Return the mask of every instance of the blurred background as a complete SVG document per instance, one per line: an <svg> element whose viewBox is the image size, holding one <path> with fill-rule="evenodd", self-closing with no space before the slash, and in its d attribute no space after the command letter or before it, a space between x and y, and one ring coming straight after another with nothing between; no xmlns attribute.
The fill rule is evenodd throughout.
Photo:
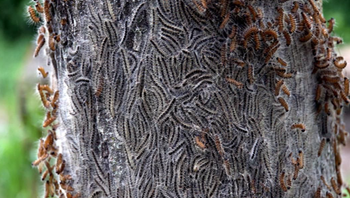
<svg viewBox="0 0 350 198"><path fill-rule="evenodd" d="M34 5L28 0L0 0L0 6L1 10L0 15L0 198L35 198L43 196L43 186L40 180L40 176L37 169L31 167L31 163L36 159L36 151L39 138L44 136L41 126L45 115L40 103L39 96L36 94L35 85L43 79L38 77L37 67L46 65L44 57L32 58L35 45L35 36L38 26L33 24L28 18L26 10L28 5ZM336 22L335 32L339 36L343 38L345 44L339 46L339 54L347 59L350 64L350 25L350 0L329 0L324 2L324 12L326 19L335 18ZM343 179L350 183L350 148L342 148L343 161L342 165L343 171ZM348 124L347 131L350 131L350 119L346 117L345 122ZM350 66L347 66L348 72L348 77L350 73ZM349 109L347 109L345 115L349 115Z"/></svg>

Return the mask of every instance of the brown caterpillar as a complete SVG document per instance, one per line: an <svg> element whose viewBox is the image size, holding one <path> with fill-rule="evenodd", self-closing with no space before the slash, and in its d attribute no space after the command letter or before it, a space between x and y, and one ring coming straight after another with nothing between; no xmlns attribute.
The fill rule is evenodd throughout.
<svg viewBox="0 0 350 198"><path fill-rule="evenodd" d="M254 26L249 28L245 31L244 36L244 47L247 48L248 41L251 34L255 34L258 33L259 29L256 27Z"/></svg>
<svg viewBox="0 0 350 198"><path fill-rule="evenodd" d="M218 28L223 29L225 27L228 22L230 17L230 13L228 12L220 25L220 27Z"/></svg>
<svg viewBox="0 0 350 198"><path fill-rule="evenodd" d="M292 14L288 14L290 22L290 27L291 25L290 29L290 32L293 33L295 32L296 28L296 23L294 18Z"/></svg>
<svg viewBox="0 0 350 198"><path fill-rule="evenodd" d="M243 61L239 59L233 59L234 62L243 68L244 67L246 63Z"/></svg>
<svg viewBox="0 0 350 198"><path fill-rule="evenodd" d="M314 198L321 198L321 187L319 186L316 191L315 194Z"/></svg>
<svg viewBox="0 0 350 198"><path fill-rule="evenodd" d="M290 96L290 92L286 85L282 85L282 90L287 96L288 94L288 98Z"/></svg>
<svg viewBox="0 0 350 198"><path fill-rule="evenodd" d="M337 182L340 187L340 189L343 184L342 176L340 170L336 170L337 180Z"/></svg>
<svg viewBox="0 0 350 198"><path fill-rule="evenodd" d="M275 31L271 29L266 29L268 30L265 30L263 34L265 38L267 34L268 35L269 35L273 37L273 38L277 40L278 36L276 32L277 31Z"/></svg>
<svg viewBox="0 0 350 198"><path fill-rule="evenodd" d="M65 190L68 191L74 191L74 188L67 184L60 182L60 187Z"/></svg>
<svg viewBox="0 0 350 198"><path fill-rule="evenodd" d="M265 59L265 63L268 63L269 61L275 53L279 47L280 45L279 44L273 48L270 50L269 50Z"/></svg>
<svg viewBox="0 0 350 198"><path fill-rule="evenodd" d="M49 94L49 95L53 94L53 92L51 88L47 85L39 85L41 90L47 91Z"/></svg>
<svg viewBox="0 0 350 198"><path fill-rule="evenodd" d="M304 155L302 150L299 150L298 156L299 155L298 159L299 169L303 169L304 165Z"/></svg>
<svg viewBox="0 0 350 198"><path fill-rule="evenodd" d="M41 179L42 181L44 181L49 173L52 174L52 172L50 171L51 169L48 169L47 167L46 171L42 174ZM46 161L45 161L46 162ZM46 164L46 163L45 164Z"/></svg>
<svg viewBox="0 0 350 198"><path fill-rule="evenodd" d="M60 24L63 26L65 26L67 23L67 19L64 18L60 20Z"/></svg>
<svg viewBox="0 0 350 198"><path fill-rule="evenodd" d="M287 103L282 97L278 97L278 100L283 107L284 107L287 112L289 111L289 107Z"/></svg>
<svg viewBox="0 0 350 198"><path fill-rule="evenodd" d="M45 38L43 34L39 34L38 38L37 39L37 44L36 48L34 52L34 57L37 57L41 49L45 43Z"/></svg>
<svg viewBox="0 0 350 198"><path fill-rule="evenodd" d="M58 89L55 93L53 98L51 102L51 106L54 108L57 108L57 104L56 103L59 97L59 92Z"/></svg>
<svg viewBox="0 0 350 198"><path fill-rule="evenodd" d="M56 42L60 42L60 37L61 39L60 35L54 35L53 37Z"/></svg>
<svg viewBox="0 0 350 198"><path fill-rule="evenodd" d="M311 31L308 31L308 34L304 36L299 38L300 43L301 42L305 42L309 41L312 37L313 35Z"/></svg>
<svg viewBox="0 0 350 198"><path fill-rule="evenodd" d="M32 166L38 166L42 161L46 160L49 156L49 154L47 153L45 153L42 155L36 160L32 163ZM39 172L41 172L40 169Z"/></svg>
<svg viewBox="0 0 350 198"><path fill-rule="evenodd" d="M328 36L329 38L328 30L325 28L321 28L321 32L323 36L327 38ZM324 39L323 41L325 41Z"/></svg>
<svg viewBox="0 0 350 198"><path fill-rule="evenodd" d="M332 177L331 179L331 183L333 190L337 193L335 194L341 195L341 191L337 184L336 183L335 179Z"/></svg>
<svg viewBox="0 0 350 198"><path fill-rule="evenodd" d="M305 132L306 129L304 124L302 123L295 123L297 124L293 124L291 127L291 129L296 129L297 128L301 129L302 132Z"/></svg>
<svg viewBox="0 0 350 198"><path fill-rule="evenodd" d="M346 76L344 79L344 92L347 97L349 94L349 80Z"/></svg>
<svg viewBox="0 0 350 198"><path fill-rule="evenodd" d="M61 174L63 171L65 167L65 160L62 159L62 154L59 154L57 158L56 165L55 164L56 174Z"/></svg>
<svg viewBox="0 0 350 198"><path fill-rule="evenodd" d="M304 21L304 25L306 26L308 30L311 30L312 28L312 24L309 17L303 12L301 13Z"/></svg>
<svg viewBox="0 0 350 198"><path fill-rule="evenodd" d="M339 82L340 81L340 77L335 76L337 77L327 76L322 76L321 79L325 82L332 84L335 84Z"/></svg>
<svg viewBox="0 0 350 198"><path fill-rule="evenodd" d="M207 9L208 8L206 0L201 0L202 6L205 8L203 9Z"/></svg>
<svg viewBox="0 0 350 198"><path fill-rule="evenodd" d="M287 188L284 182L284 180L285 172L283 171L280 175L279 179L280 185L283 191L286 192L287 190Z"/></svg>
<svg viewBox="0 0 350 198"><path fill-rule="evenodd" d="M44 9L41 4L39 0L37 0L36 3L35 7L36 7L37 12L42 13L44 12Z"/></svg>
<svg viewBox="0 0 350 198"><path fill-rule="evenodd" d="M334 198L334 196L332 195L333 194L327 191L326 194L326 198Z"/></svg>
<svg viewBox="0 0 350 198"><path fill-rule="evenodd" d="M55 45L56 45L54 37L53 37L51 33L49 36L49 46L50 50L55 51L56 47Z"/></svg>
<svg viewBox="0 0 350 198"><path fill-rule="evenodd" d="M292 174L289 174L287 177L287 189L289 190L291 188L292 182Z"/></svg>
<svg viewBox="0 0 350 198"><path fill-rule="evenodd" d="M40 18L37 16L35 11L34 8L33 8L30 6L29 5L27 10L31 19L34 23L39 23L40 22Z"/></svg>
<svg viewBox="0 0 350 198"><path fill-rule="evenodd" d="M52 149L53 149L54 137L54 135L51 131L47 136L44 142L44 145L43 145L46 151L48 151Z"/></svg>
<svg viewBox="0 0 350 198"><path fill-rule="evenodd" d="M277 7L277 10L279 14L277 18L278 26L278 31L281 32L283 31L284 26L283 22L284 18L284 13L283 8L279 7L278 9Z"/></svg>
<svg viewBox="0 0 350 198"><path fill-rule="evenodd" d="M235 37L236 31L236 26L232 26L232 28L231 32L229 36L230 39L233 39Z"/></svg>
<svg viewBox="0 0 350 198"><path fill-rule="evenodd" d="M327 183L323 175L321 175L320 178L324 184L328 189L329 190L331 190L331 188Z"/></svg>
<svg viewBox="0 0 350 198"><path fill-rule="evenodd" d="M242 88L243 86L243 84L242 83L237 81L234 79L227 77L226 76L226 81L230 83L235 85L236 86L238 87L236 88Z"/></svg>
<svg viewBox="0 0 350 198"><path fill-rule="evenodd" d="M45 0L44 3L44 13L46 21L46 22L50 22L52 19L50 13L50 9L51 5L49 1L50 0Z"/></svg>
<svg viewBox="0 0 350 198"><path fill-rule="evenodd" d="M47 180L45 184L45 193L44 197L46 198L53 197L54 195L54 191L52 187L52 182L51 184L50 180Z"/></svg>
<svg viewBox="0 0 350 198"><path fill-rule="evenodd" d="M330 37L331 42L336 42L338 44L342 44L343 42L343 40L341 38L337 37Z"/></svg>
<svg viewBox="0 0 350 198"><path fill-rule="evenodd" d="M350 100L349 99L343 91L340 91L340 94L343 101L347 104L349 104L350 102Z"/></svg>
<svg viewBox="0 0 350 198"><path fill-rule="evenodd" d="M260 49L260 45L259 34L258 33L254 35L254 39L256 44L255 48L256 50Z"/></svg>
<svg viewBox="0 0 350 198"><path fill-rule="evenodd" d="M220 156L223 157L223 154L224 152L222 148L220 139L219 138L216 134L215 137L215 142L216 148Z"/></svg>
<svg viewBox="0 0 350 198"><path fill-rule="evenodd" d="M201 13L205 12L205 8L201 5L197 3L197 0L192 0L192 1L195 5L199 12Z"/></svg>
<svg viewBox="0 0 350 198"><path fill-rule="evenodd" d="M323 149L326 143L326 139L324 137L321 141L318 152L318 157L321 156L322 152Z"/></svg>
<svg viewBox="0 0 350 198"><path fill-rule="evenodd" d="M38 84L37 87L41 100L44 107L48 108L50 104L49 101L48 102L44 94L40 84Z"/></svg>
<svg viewBox="0 0 350 198"><path fill-rule="evenodd" d="M311 5L314 11L314 12L319 13L319 11L316 6L314 2L314 0L309 0L309 2Z"/></svg>
<svg viewBox="0 0 350 198"><path fill-rule="evenodd" d="M299 8L299 2L295 1L293 2L293 6L291 10L292 13L296 13Z"/></svg>
<svg viewBox="0 0 350 198"><path fill-rule="evenodd" d="M81 194L79 193L78 193L73 196L71 193L67 192L66 196L67 194L67 198L79 198Z"/></svg>
<svg viewBox="0 0 350 198"><path fill-rule="evenodd" d="M287 63L281 58L278 57L276 58L279 63L283 66L287 66Z"/></svg>
<svg viewBox="0 0 350 198"><path fill-rule="evenodd" d="M333 62L335 66L339 69L343 69L347 66L347 62L342 58L344 57L339 56L338 58L337 56Z"/></svg>
<svg viewBox="0 0 350 198"><path fill-rule="evenodd" d="M235 51L236 47L236 39L234 38L231 39L230 48L230 52L231 52Z"/></svg>
<svg viewBox="0 0 350 198"><path fill-rule="evenodd" d="M290 34L286 31L283 31L283 35L284 35L286 41L286 45L289 46L290 46L291 42L292 42Z"/></svg>
<svg viewBox="0 0 350 198"><path fill-rule="evenodd" d="M99 83L97 89L95 93L95 96L98 97L100 96L103 90L104 85L104 81L103 78L100 78Z"/></svg>
<svg viewBox="0 0 350 198"><path fill-rule="evenodd" d="M293 180L296 180L298 176L299 170L299 166L297 163L295 166L294 164L294 169ZM297 159L297 162L299 162L299 159Z"/></svg>
<svg viewBox="0 0 350 198"><path fill-rule="evenodd" d="M43 126L43 127L47 127L48 126L56 120L56 117L55 116L51 116L51 113L49 112L47 112L46 120L44 121Z"/></svg>
<svg viewBox="0 0 350 198"><path fill-rule="evenodd" d="M195 136L195 141L196 145L202 149L205 149L206 148L205 141L201 141L204 140L198 136Z"/></svg>
<svg viewBox="0 0 350 198"><path fill-rule="evenodd" d="M341 165L342 159L339 151L337 147L337 141L335 140L333 140L333 152L335 157L335 161L336 167Z"/></svg>
<svg viewBox="0 0 350 198"><path fill-rule="evenodd" d="M324 69L328 67L329 66L329 62L327 61L316 61L314 65L318 68L320 69Z"/></svg>
<svg viewBox="0 0 350 198"><path fill-rule="evenodd" d="M254 66L250 65L248 67L248 76L249 82L251 85L254 81L253 72L253 67Z"/></svg>
<svg viewBox="0 0 350 198"><path fill-rule="evenodd" d="M233 3L235 5L240 6L244 6L244 3L239 0L234 0Z"/></svg>
<svg viewBox="0 0 350 198"><path fill-rule="evenodd" d="M316 90L315 101L319 101L322 93L322 86L319 84L318 83Z"/></svg>
<svg viewBox="0 0 350 198"><path fill-rule="evenodd" d="M280 71L276 71L276 74L281 77L286 78L290 78L294 75L291 73L287 73Z"/></svg>
<svg viewBox="0 0 350 198"><path fill-rule="evenodd" d="M39 67L38 70L42 75L44 79L45 78L46 78L48 74L48 71L47 73L43 67Z"/></svg>
<svg viewBox="0 0 350 198"><path fill-rule="evenodd" d="M220 1L221 7L221 15L220 16L222 17L227 13L228 9L228 1L226 0L222 0Z"/></svg>
<svg viewBox="0 0 350 198"><path fill-rule="evenodd" d="M278 96L279 94L280 89L282 85L284 82L283 80L279 80L276 84L275 89L275 96Z"/></svg>
<svg viewBox="0 0 350 198"><path fill-rule="evenodd" d="M254 8L252 7L254 6L248 5L248 8L252 16L253 21L256 21L257 15L257 14Z"/></svg>
<svg viewBox="0 0 350 198"><path fill-rule="evenodd" d="M327 54L326 59L329 61L332 57L332 48L329 48L328 46L327 50Z"/></svg>
<svg viewBox="0 0 350 198"><path fill-rule="evenodd" d="M333 29L335 23L335 19L334 18L330 18L332 19L328 20L328 24L329 22L327 29L328 29L328 33L330 33L334 30Z"/></svg>

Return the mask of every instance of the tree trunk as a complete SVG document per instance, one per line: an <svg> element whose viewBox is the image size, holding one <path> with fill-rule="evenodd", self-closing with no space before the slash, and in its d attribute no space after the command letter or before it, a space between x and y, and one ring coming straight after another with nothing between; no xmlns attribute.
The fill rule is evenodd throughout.
<svg viewBox="0 0 350 198"><path fill-rule="evenodd" d="M339 145L344 143L345 134L341 116L343 103L348 103L349 88L348 81L342 74L342 69L346 63L335 54L334 43L340 39L331 35L333 21L329 22L328 28L320 10L322 2L311 0L290 1L286 0L242 1L191 0L85 1L53 1L45 0L43 17L46 29L47 52L52 68L52 89L59 91L59 103L49 97L41 96L50 114L44 124L55 129L48 133L58 137L46 150L51 156L56 157L55 148L59 148L55 170L57 174L52 172L47 182L47 194L57 193L70 197L74 195L82 197L307 197L341 196L340 189L343 185L340 173ZM41 86L40 93L46 93L45 89ZM50 158L43 158L39 164Z"/></svg>

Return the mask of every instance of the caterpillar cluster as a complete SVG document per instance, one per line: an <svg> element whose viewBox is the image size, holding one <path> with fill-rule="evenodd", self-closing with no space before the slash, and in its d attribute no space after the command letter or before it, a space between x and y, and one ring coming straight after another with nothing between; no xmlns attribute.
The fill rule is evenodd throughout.
<svg viewBox="0 0 350 198"><path fill-rule="evenodd" d="M47 135L45 139L40 139L37 155L37 159L31 164L37 167L41 176L41 180L45 182L45 191L44 198L55 196L54 195L60 196L64 195L62 190L67 191L65 195L68 198L75 198L79 197L79 193L73 196L71 192L75 190L69 185L69 181L73 179L70 175L64 174L65 162L63 159L62 153L59 153L59 149L55 142L57 141L56 129L60 126L56 121L58 107L59 91L56 90L55 92L47 85L38 84L37 87L42 103L42 104L47 112L46 119L44 120L43 127L47 129ZM42 67L39 67L38 70L42 75L44 79L49 75ZM56 159L55 165L51 165L51 159Z"/></svg>
<svg viewBox="0 0 350 198"><path fill-rule="evenodd" d="M70 198L76 198L80 197L80 193L73 194L74 189L71 186L72 177L64 172L66 163L61 152L59 154L59 148L56 143L57 139L56 131L60 124L56 121L59 105L59 91L46 84L45 85L37 84L37 88L42 104L46 111L46 117L42 126L47 130L47 136L44 138L39 140L39 145L37 153L37 158L31 165L37 167L39 172L41 175L41 179L44 183L45 189L44 197L46 198L56 196ZM35 0L35 9L31 6L28 7L28 12L31 19L34 23L40 23L44 17L44 23L38 30L37 45L34 53L34 57L37 57L39 53L46 43L48 43L48 47L51 51L55 51L56 45L60 40L60 35L53 32L50 24L52 19L50 10L52 2L49 0L45 0L43 5L37 0ZM47 78L50 74L41 66L37 68L43 78ZM52 159L56 162L52 166Z"/></svg>
<svg viewBox="0 0 350 198"><path fill-rule="evenodd" d="M227 35L227 44L223 44L221 51L221 59L222 65L226 68L231 67L232 63L236 64L241 67L249 65L246 71L249 84L255 83L255 72L256 68L248 60L244 60L238 59L240 52L250 50L254 51L258 54L262 52L261 64L265 65L269 65L276 74L281 79L277 79L281 84L281 80L293 77L296 73L288 72L288 63L281 57L276 54L281 47L288 47L294 42L292 35L295 31L297 25L294 14L286 14L282 7L277 8L278 16L274 24L263 20L264 17L263 8L251 6L248 2L238 0L232 1L222 0L218 2L208 1L199 1L193 0L194 4L200 12L207 16L215 16L215 13L221 17L222 21L218 28L224 33L221 34ZM241 82L240 80L230 76L224 76L227 82L234 85L238 88L242 88L245 82ZM277 95L277 100L284 108L287 113L290 110L286 97ZM275 93L280 93L278 89L282 88L283 93L289 98L291 93L287 85L276 86ZM245 24L238 27L235 21L243 22Z"/></svg>
<svg viewBox="0 0 350 198"><path fill-rule="evenodd" d="M68 151L57 157L60 169L65 166L64 173L75 173L74 186L69 176L62 179L68 186L59 187L68 198L68 192L80 191L82 197L104 196L131 197L157 197L157 195L171 197L222 197L226 196L250 197L255 195L280 198L282 194L292 194L295 189L293 185L316 180L308 172L311 165L308 160L317 158L304 136L312 134L317 127L310 126L305 120L294 120L297 111L304 111L302 104L296 107L295 102L303 91L295 88L295 76L305 75L312 65L308 64L303 68L293 64L293 59L287 53L297 46L310 50L315 33L314 17L311 18L312 2L279 0L277 9L267 8L264 1L192 0L166 1L138 1L117 3L109 0L97 5L90 1L76 2L75 6L66 6L66 2L52 2L45 5L54 5L48 13L58 17L42 15L46 24L41 37L47 41L54 39L54 45L47 44L50 57L57 56L51 62L53 66L58 65L60 92L67 93L68 100L62 98L61 105L67 105L72 118L60 118L71 130L64 135L71 138L62 143ZM41 85L44 105L49 107L48 127L56 122L51 102L53 98L45 93L55 94L54 88ZM327 176L324 181L332 185L338 181ZM83 7L78 17L67 14ZM317 187L313 191L304 188L305 196L313 194ZM320 80L335 80L322 74ZM291 154L289 158L282 151L285 147ZM328 58L332 57L332 51L325 49ZM307 111L314 110L308 101ZM340 157L336 155L336 165L340 164ZM60 30L53 31L58 26L67 28ZM133 8L130 13L119 11ZM43 76L48 74L40 68ZM343 61L338 57L338 65ZM67 166L73 162L77 166ZM320 75L321 69L314 73ZM321 93L320 101L325 99ZM65 165L63 157L68 161Z"/></svg>
<svg viewBox="0 0 350 198"><path fill-rule="evenodd" d="M41 4L39 0L33 0L35 3L35 8L31 7L33 6L28 6L27 10L30 18L35 24L41 23L40 22L44 21L44 25L39 28L38 33L37 41L37 45L34 52L34 57L37 57L38 55L45 43L48 43L49 48L51 51L55 51L56 45L60 40L60 35L54 32L53 31L51 23L52 20L51 11L50 12L53 1L52 3L50 0L44 0L43 5ZM46 30L47 28L48 32L47 34ZM41 19L44 18L45 20Z"/></svg>
<svg viewBox="0 0 350 198"><path fill-rule="evenodd" d="M336 179L331 177L332 188L337 195L341 195L341 188L345 186L340 171L341 159L339 147L341 145L345 146L346 142L345 139L348 134L345 130L345 125L341 122L342 107L349 104L349 80L343 74L343 70L347 64L343 57L337 55L335 51L335 44L341 44L342 40L338 37L332 36L333 28L336 21L332 18L327 21L323 18L320 12L317 8L313 0L309 0L309 5L312 9L303 10L303 21L305 25L303 31L306 32L304 37L300 38L300 41L306 42L311 40L314 57L314 69L312 73L317 76L318 84L316 88L315 99L318 110L319 116L325 119L329 116L335 118L332 124L333 126L333 134L331 130L331 137L323 137L320 143L318 154L319 158L322 154L322 150L327 144L331 144L333 149L336 174ZM327 191L327 196L332 193ZM328 21L328 27L326 25Z"/></svg>
<svg viewBox="0 0 350 198"><path fill-rule="evenodd" d="M342 44L342 39L332 35L335 22L333 18L327 21L322 15L314 0L298 1L281 0L279 7L276 7L277 18L274 20L266 22L262 20L264 16L261 8L250 5L247 1L239 0L232 1L222 0L217 2L204 0L200 1L192 0L200 13L207 16L215 16L214 12L221 17L221 24L218 24L218 29L227 35L228 44L224 44L221 50L221 59L222 65L231 67L230 62L230 56L235 63L240 50L262 51L264 56L262 62L266 65L272 65L272 69L276 75L274 95L286 112L290 111L288 99L292 94L288 86L288 79L294 77L298 71L294 71L283 58L279 52L280 48L287 48L294 44L311 46L314 58L314 65L312 74L316 76L318 84L315 88L315 102L318 109L318 114L325 119L329 116L334 118L334 134L328 142L332 145L335 158L336 181L332 176L332 182L333 189L336 194L340 194L341 187L344 186L341 178L340 169L341 160L339 152L339 145L345 145L348 134L345 130L345 125L341 122L342 106L350 104L349 95L349 79L343 75L342 71L348 65L342 56L338 56L335 50L335 44ZM236 78L229 76L224 76L227 82L234 85L238 88L242 88L245 83ZM282 172L280 176L280 183L283 191L288 191L288 185L285 184L284 179L288 172ZM306 128L304 123L294 123L290 129L299 129L305 133ZM327 144L326 139L322 138L317 156L321 156L323 147ZM254 74L250 68L247 74L249 77L249 85L253 83ZM298 175L299 168L298 163L294 161L293 165L295 169L293 178ZM245 29L238 28L235 21L245 21ZM237 60L242 64L236 64L242 67L252 64L244 60ZM332 194L327 191L327 196Z"/></svg>

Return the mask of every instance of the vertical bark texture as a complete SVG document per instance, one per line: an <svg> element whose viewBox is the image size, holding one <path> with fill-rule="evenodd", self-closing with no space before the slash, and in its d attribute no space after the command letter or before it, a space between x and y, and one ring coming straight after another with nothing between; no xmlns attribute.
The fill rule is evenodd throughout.
<svg viewBox="0 0 350 198"><path fill-rule="evenodd" d="M334 51L334 42L340 42L339 38L331 36L333 21L328 22L328 28L320 10L321 2L312 0L241 0L127 0L81 0L53 1L45 0L43 14L48 55L52 69L52 90L59 90L59 107L48 107L51 117L58 118L47 127L60 125L53 133L58 137L51 145L60 149L56 170L60 176L50 176L47 185L57 190L57 194L86 197L302 197L339 196L341 185L339 145L345 143L345 134L341 114L343 104L348 102L349 83L341 73L346 64ZM50 96L42 99L50 102Z"/></svg>

